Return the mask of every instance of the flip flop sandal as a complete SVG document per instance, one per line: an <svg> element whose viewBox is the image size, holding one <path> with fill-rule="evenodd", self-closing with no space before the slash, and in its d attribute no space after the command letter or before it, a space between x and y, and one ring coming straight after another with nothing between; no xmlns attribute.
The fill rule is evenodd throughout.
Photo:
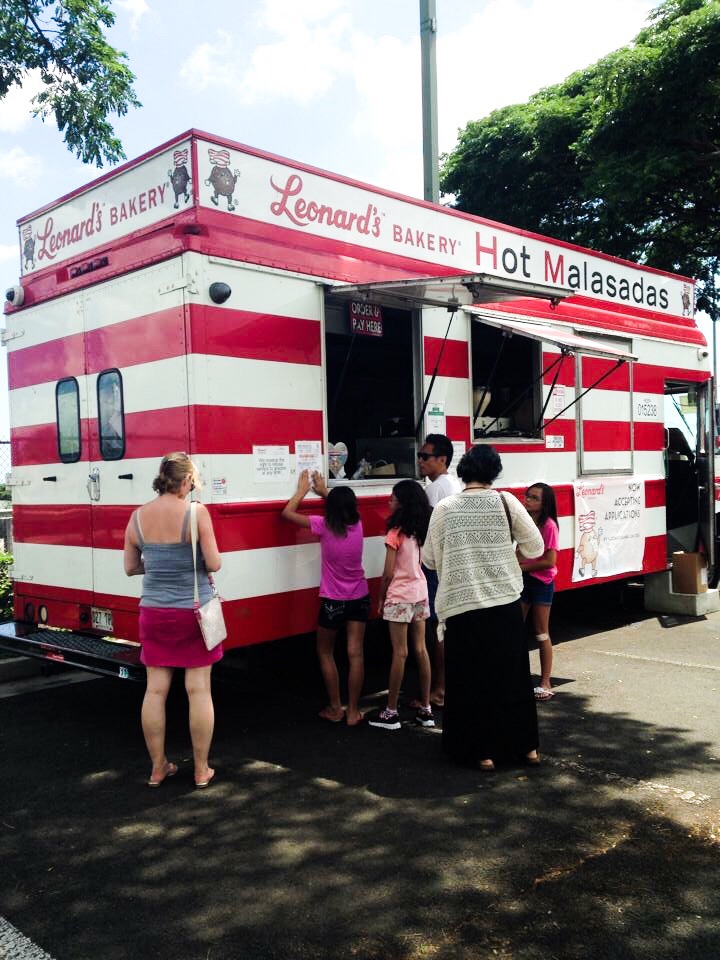
<svg viewBox="0 0 720 960"><path fill-rule="evenodd" d="M554 696L554 692L545 688L539 686L534 688L534 694L536 701L545 701L550 699Z"/></svg>
<svg viewBox="0 0 720 960"><path fill-rule="evenodd" d="M177 774L178 768L176 764L168 762L166 767L166 771L163 777L159 780L153 780L152 778L147 781L147 786L153 788L159 788L165 780Z"/></svg>

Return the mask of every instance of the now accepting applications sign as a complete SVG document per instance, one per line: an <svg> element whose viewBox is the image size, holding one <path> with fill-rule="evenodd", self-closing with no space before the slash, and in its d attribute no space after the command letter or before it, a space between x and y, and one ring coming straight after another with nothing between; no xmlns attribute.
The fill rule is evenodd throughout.
<svg viewBox="0 0 720 960"><path fill-rule="evenodd" d="M574 483L575 531L572 582L578 582L641 570L644 556L646 519L644 482L640 481L610 478L594 481L578 481Z"/></svg>

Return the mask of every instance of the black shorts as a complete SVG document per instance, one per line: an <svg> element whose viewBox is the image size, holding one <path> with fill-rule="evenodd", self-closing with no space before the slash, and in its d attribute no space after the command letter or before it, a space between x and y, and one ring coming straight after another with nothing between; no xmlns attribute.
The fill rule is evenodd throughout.
<svg viewBox="0 0 720 960"><path fill-rule="evenodd" d="M318 625L328 629L337 629L349 621L366 623L369 617L371 604L369 593L361 598L349 600L338 600L321 597L318 619Z"/></svg>

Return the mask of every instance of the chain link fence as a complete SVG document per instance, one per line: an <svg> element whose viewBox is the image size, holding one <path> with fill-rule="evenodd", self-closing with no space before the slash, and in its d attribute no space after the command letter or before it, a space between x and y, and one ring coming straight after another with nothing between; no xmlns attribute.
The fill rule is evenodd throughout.
<svg viewBox="0 0 720 960"><path fill-rule="evenodd" d="M7 476L11 471L11 449L9 440L0 440L0 485L4 491ZM9 499L9 490L6 497Z"/></svg>

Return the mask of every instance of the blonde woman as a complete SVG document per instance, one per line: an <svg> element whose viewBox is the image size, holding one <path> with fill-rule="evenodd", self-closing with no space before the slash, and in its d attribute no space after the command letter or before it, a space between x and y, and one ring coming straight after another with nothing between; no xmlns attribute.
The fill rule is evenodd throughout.
<svg viewBox="0 0 720 960"><path fill-rule="evenodd" d="M200 486L197 469L187 454L178 452L165 455L153 484L157 497L134 511L125 532L124 563L126 575L143 575L139 628L142 646L141 659L147 669L147 685L141 714L143 733L152 764L148 786L157 787L177 772L177 766L168 760L165 751L166 703L174 668L185 668L185 686L189 702L189 724L193 748L195 784L199 788L207 787L215 774L208 761L214 723L210 678L212 664L222 657L222 644L210 651L205 647L194 610L194 575L190 528L190 504L187 497ZM196 505L198 525L198 549L197 562L200 605L210 599L211 589L207 574L220 570L221 561L210 516L206 508L200 503Z"/></svg>

